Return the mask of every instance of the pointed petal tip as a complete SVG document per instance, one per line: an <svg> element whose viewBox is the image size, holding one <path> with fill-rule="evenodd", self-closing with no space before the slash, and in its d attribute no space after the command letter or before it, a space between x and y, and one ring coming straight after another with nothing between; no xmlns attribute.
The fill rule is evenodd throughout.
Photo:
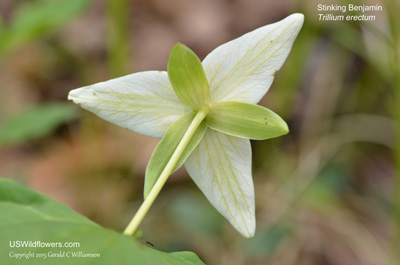
<svg viewBox="0 0 400 265"><path fill-rule="evenodd" d="M247 228L244 231L243 227L240 229L236 228L239 233L246 238L250 239L250 238L254 237L255 233L256 225L255 216L253 216L250 221L248 221L245 227Z"/></svg>
<svg viewBox="0 0 400 265"><path fill-rule="evenodd" d="M77 95L77 91L76 90L78 89L73 89L75 90L71 90L68 94L68 95L67 99L71 101L75 101L73 100L75 99Z"/></svg>
<svg viewBox="0 0 400 265"><path fill-rule="evenodd" d="M294 17L299 19L304 20L304 14L300 13L294 13L288 16L290 17Z"/></svg>
<svg viewBox="0 0 400 265"><path fill-rule="evenodd" d="M75 104L76 102L76 101L84 92L88 92L88 88L91 86L85 86L87 87L83 87L71 90L68 95L67 99L74 102Z"/></svg>
<svg viewBox="0 0 400 265"><path fill-rule="evenodd" d="M241 233L245 238L249 239L254 237L255 233L255 229L253 229L253 230L246 233Z"/></svg>
<svg viewBox="0 0 400 265"><path fill-rule="evenodd" d="M304 15L300 13L293 13L279 21L260 27L214 49L203 61L203 66L210 85L211 102L234 101L257 104L267 92L271 85L276 71L279 70L287 57L296 38L303 24L304 19Z"/></svg>
<svg viewBox="0 0 400 265"><path fill-rule="evenodd" d="M286 18L288 19L291 18L289 19L296 21L300 27L301 26L302 26L304 22L304 14L300 13L295 13L290 15Z"/></svg>

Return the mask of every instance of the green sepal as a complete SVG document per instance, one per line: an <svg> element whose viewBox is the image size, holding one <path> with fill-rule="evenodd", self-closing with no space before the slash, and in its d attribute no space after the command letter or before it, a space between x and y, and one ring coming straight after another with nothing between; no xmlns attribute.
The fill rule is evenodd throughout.
<svg viewBox="0 0 400 265"><path fill-rule="evenodd" d="M260 140L277 137L288 133L289 132L287 124L280 116L268 109L258 105L238 102L216 102L211 104L206 120L207 126L220 132L235 136Z"/></svg>
<svg viewBox="0 0 400 265"><path fill-rule="evenodd" d="M163 138L159 143L154 150L150 160L146 169L145 179L144 194L145 199L151 190L172 156L185 133L189 127L195 116L195 113L187 113L171 125L165 134ZM200 142L206 130L205 122L203 121L198 127L192 137L177 163L175 166L173 171L177 170L185 161L194 149Z"/></svg>
<svg viewBox="0 0 400 265"><path fill-rule="evenodd" d="M168 62L168 74L170 82L176 94L182 103L190 109L196 111L198 110L210 102L210 94L209 85L201 62L194 52L190 50L187 46L178 43L171 50Z"/></svg>

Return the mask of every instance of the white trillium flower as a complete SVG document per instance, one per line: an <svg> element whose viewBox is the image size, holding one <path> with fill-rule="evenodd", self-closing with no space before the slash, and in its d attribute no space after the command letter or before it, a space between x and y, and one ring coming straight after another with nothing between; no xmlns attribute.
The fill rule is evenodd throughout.
<svg viewBox="0 0 400 265"><path fill-rule="evenodd" d="M184 45L178 44L172 49L168 65L168 73L164 71L152 71L140 72L73 90L69 94L68 99L108 121L138 133L152 137L163 138L155 150L146 171L145 198L187 131L192 130L189 141L174 169L179 168L183 163L191 177L213 206L245 237L253 237L255 230L255 209L254 188L251 171L251 152L250 139L265 139L279 136L289 132L286 123L275 113L257 104L269 89L275 74L282 66L303 23L304 18L302 14L293 14L278 22L262 27L220 46L210 53L202 62ZM192 121L201 113L199 122L194 125Z"/></svg>

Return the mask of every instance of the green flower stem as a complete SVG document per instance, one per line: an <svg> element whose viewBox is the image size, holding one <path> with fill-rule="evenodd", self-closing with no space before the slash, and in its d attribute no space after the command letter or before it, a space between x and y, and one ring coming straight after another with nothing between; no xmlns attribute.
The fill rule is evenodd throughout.
<svg viewBox="0 0 400 265"><path fill-rule="evenodd" d="M126 235L133 235L140 224L149 210L174 168L191 139L199 125L203 121L207 114L209 108L204 108L199 110L182 139L179 143L175 151L152 189L129 224L126 228L123 233Z"/></svg>

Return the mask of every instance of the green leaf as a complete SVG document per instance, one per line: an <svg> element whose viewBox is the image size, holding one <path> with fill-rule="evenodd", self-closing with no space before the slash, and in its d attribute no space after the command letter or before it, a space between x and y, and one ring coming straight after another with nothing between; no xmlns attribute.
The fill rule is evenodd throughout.
<svg viewBox="0 0 400 265"><path fill-rule="evenodd" d="M23 186L13 181L5 179L0 179L0 211L3 215L0 219L0 263L9 265L20 264L38 265L47 264L66 264L87 265L92 264L101 265L106 264L179 265L183 264L198 265L205 264L193 253L188 252L172 253L164 253L137 243L134 239L111 230L103 228L65 206ZM33 244L55 243L78 242L80 246L70 247L49 247L11 247L16 241L29 242ZM12 255L31 252L36 255L43 253L47 256L46 260L36 257L18 259L9 256ZM99 255L99 257L69 257L65 255L79 252ZM64 253L65 257L48 257L49 253Z"/></svg>
<svg viewBox="0 0 400 265"><path fill-rule="evenodd" d="M196 54L183 44L177 44L171 49L168 65L168 75L174 90L178 97L184 105L193 110L198 110L210 102L210 92L208 82L204 72L204 70L200 61Z"/></svg>
<svg viewBox="0 0 400 265"><path fill-rule="evenodd" d="M54 103L43 104L23 112L5 121L0 128L0 146L8 144L11 145L20 144L32 139L43 136L51 132L60 125L77 117L79 115L76 107L70 104L53 102Z"/></svg>
<svg viewBox="0 0 400 265"><path fill-rule="evenodd" d="M69 20L86 9L88 5L92 0L43 0L41 1L31 1L25 3L18 8L12 19L10 28L8 29L3 42L4 48L13 48L26 42L42 36L54 31Z"/></svg>
<svg viewBox="0 0 400 265"><path fill-rule="evenodd" d="M181 140L189 127L195 116L195 113L188 113L184 115L174 123L173 123L155 149L149 162L146 171L145 178L144 197L145 199L171 158ZM203 121L198 127L173 170L176 171L185 161L201 140L206 130L205 122Z"/></svg>
<svg viewBox="0 0 400 265"><path fill-rule="evenodd" d="M192 252L174 252L169 254L181 260L182 261L184 261L184 263L180 263L178 264L193 265L203 264L205 263L201 262L197 255Z"/></svg>
<svg viewBox="0 0 400 265"><path fill-rule="evenodd" d="M236 102L216 102L211 104L208 115L206 119L207 126L216 130L230 135L260 140L277 137L289 133L288 127L284 120L270 110L261 106L252 104Z"/></svg>

